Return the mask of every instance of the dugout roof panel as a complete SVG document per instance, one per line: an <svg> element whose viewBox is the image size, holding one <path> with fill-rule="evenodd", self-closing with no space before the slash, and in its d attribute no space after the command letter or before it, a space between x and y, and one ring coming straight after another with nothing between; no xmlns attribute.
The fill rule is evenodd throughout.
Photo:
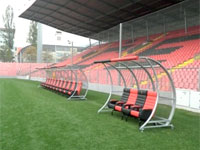
<svg viewBox="0 0 200 150"><path fill-rule="evenodd" d="M124 0L36 0L29 8L20 15L20 17L36 21L56 28L67 32L87 37L91 36L100 32L108 29L119 24L120 23L125 22L156 11L180 2L185 0Z"/></svg>

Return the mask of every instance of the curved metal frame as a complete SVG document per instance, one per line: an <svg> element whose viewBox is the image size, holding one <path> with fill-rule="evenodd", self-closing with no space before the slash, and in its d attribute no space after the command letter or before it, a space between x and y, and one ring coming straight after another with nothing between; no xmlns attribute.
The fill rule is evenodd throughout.
<svg viewBox="0 0 200 150"><path fill-rule="evenodd" d="M135 60L128 60L132 63L136 64L144 70L149 78L152 85L153 90L157 92L157 96L155 105L148 119L140 126L139 130L143 131L145 128L149 128L168 127L174 127L172 126L174 125L170 124L175 112L176 100L176 92L175 87L173 83L173 81L167 69L159 62L150 58L146 57L140 57L139 60L143 60L147 62L149 65L149 69L150 67L153 72L153 77L146 68L146 67L141 64ZM165 97L173 101L172 105L171 106L171 111L168 118L166 118L155 116L154 115L156 111L158 104L159 99L161 98L160 95L159 84L157 74L155 70L155 68L152 64L152 62L156 64L159 68L163 68L162 69L167 76L170 82L170 86L172 89L172 98ZM109 63L107 63L111 61L100 61L97 63L102 63L107 71L110 78L110 82L111 82L110 86L110 90L109 95L106 101L102 107L98 110L98 113L102 112L104 108L108 108L107 105L112 95L113 89L113 82L111 73L106 64L107 64L110 66L111 66L118 71L123 80L123 82L126 82L126 81L123 76L123 75L119 69L113 65ZM129 66L119 61L119 64L123 65L125 68L129 70L136 81L137 87L138 89L139 87L139 83L134 73L129 67ZM156 118L158 120L152 120L152 118ZM126 88L126 83L124 84ZM151 124L155 124L156 125L151 125ZM154 83L155 81L155 85Z"/></svg>
<svg viewBox="0 0 200 150"><path fill-rule="evenodd" d="M86 75L81 68L80 70L85 78L85 80L87 84L86 90L84 96L80 98L82 99L86 99L87 94L89 89L88 83L88 79Z"/></svg>
<svg viewBox="0 0 200 150"><path fill-rule="evenodd" d="M149 78L151 82L153 90L156 90L156 88L154 84L153 79L152 79L150 74L146 68L142 65L139 63L135 61L132 61L132 63L134 63L141 67L143 70L144 68L144 70Z"/></svg>
<svg viewBox="0 0 200 150"><path fill-rule="evenodd" d="M126 70L127 68L132 75L136 82L137 89L139 90L140 88L138 81L134 72L124 63L119 62L119 64L124 65L122 66L126 67Z"/></svg>
<svg viewBox="0 0 200 150"><path fill-rule="evenodd" d="M125 87L127 87L126 84L126 82L123 76L123 75L119 69L113 65L109 63L103 63L103 64L107 71L109 75L110 79L110 81L112 81L110 86L111 86L108 98L107 99L103 106L98 110L98 114L99 113L102 111L104 110L102 109L106 109L108 108L107 105L110 100L111 97L113 92L113 85L112 76L108 68L105 64L108 64L109 65L119 72L119 73L123 80ZM155 87L153 80L151 77L151 76L147 69L143 66L137 62L136 61L132 61L132 63L136 64L142 68L143 68L150 80L154 91L156 90ZM139 89L139 83L134 73L126 64L120 62L118 63L122 65L130 71L134 78L136 82L136 84L138 84L137 88L139 91L140 87Z"/></svg>
<svg viewBox="0 0 200 150"><path fill-rule="evenodd" d="M111 84L109 95L106 101L102 107L98 110L98 114L99 113L102 111L104 110L102 109L108 108L107 105L110 100L111 97L113 92L113 84L112 77L111 73L108 68L105 64L104 62L103 64L107 71L109 75L111 83L110 86ZM119 69L113 65L109 63L105 63L115 69L119 74L123 81L125 87L127 87L125 79L123 75Z"/></svg>
<svg viewBox="0 0 200 150"><path fill-rule="evenodd" d="M88 91L88 81L87 77L84 72L83 72L81 68L77 69L72 69L74 68L70 67L70 70L74 73L76 78L76 82L78 82L79 81L77 75L74 71L75 70L77 70L81 72L85 79L87 85L86 86L86 90L84 94L82 95L75 95L77 88L78 85L77 84L73 93L68 99L75 98L86 99L86 98Z"/></svg>
<svg viewBox="0 0 200 150"><path fill-rule="evenodd" d="M76 69L75 70L72 66L68 66L67 68L51 68L46 70L45 68L45 70L46 72L50 70L51 71L57 71L61 70L66 72L67 75L68 76L63 78L67 79L65 78L70 78L71 75L71 78L73 78L72 74L74 75L76 83L77 82L77 84L79 80L77 74L76 75L75 71L76 70L80 71L83 76L85 80L86 88L84 94L80 95L75 95L76 93L77 87L78 85L76 84L76 85L73 92L68 98L68 100L72 99L73 98L86 99L86 98L88 91L89 86L88 85L88 80L86 75L81 68ZM59 72L59 76L62 76L62 73ZM69 70L71 73L71 74L70 76L69 74Z"/></svg>
<svg viewBox="0 0 200 150"><path fill-rule="evenodd" d="M154 114L157 107L158 101L160 99L158 99L160 91L159 92L159 87L158 82L157 75L154 68L153 67L153 66L150 61L149 61L147 57L142 58L142 57L140 58L146 60L151 67L151 68L153 71L156 83L156 90L157 94L156 101L154 108L151 113L148 119L144 122L142 126L141 125L139 129L143 131L145 127L149 122L152 118Z"/></svg>
<svg viewBox="0 0 200 150"><path fill-rule="evenodd" d="M76 92L77 86L77 85L76 83L76 85L73 92L68 98L69 101L72 97L73 99ZM78 82L76 73L73 71L74 70L70 68L71 74L72 72L75 76L75 81ZM74 77L72 76L71 76L72 78ZM73 79L72 80L73 82Z"/></svg>
<svg viewBox="0 0 200 150"><path fill-rule="evenodd" d="M109 63L107 64L109 65L116 70L117 70L117 71L120 75L122 79L125 86L126 87L127 87L125 79L123 75L119 69L113 65Z"/></svg>
<svg viewBox="0 0 200 150"><path fill-rule="evenodd" d="M170 98L174 101L173 102L170 114L168 118L167 118L164 126L169 126L174 127L172 126L174 125L170 124L175 112L176 102L176 92L175 87L173 83L173 81L169 73L165 67L159 62L150 58L145 58L155 63L161 67L165 72L170 82L170 83L172 90L172 96L174 97ZM148 118L151 118L155 112L156 110L157 105L159 98L160 95L158 95L157 99L156 104L153 111L152 112L151 116ZM157 89L158 87L157 91L158 89L157 93L159 94L160 92L158 86ZM155 74L155 78L157 79L157 77Z"/></svg>
<svg viewBox="0 0 200 150"><path fill-rule="evenodd" d="M111 84L110 85L110 90L109 95L106 101L102 107L98 110L98 114L99 113L102 111L103 111L104 108L108 108L107 105L110 100L110 99L112 95L113 87L113 83L112 76L109 70L105 64L106 63L102 63L106 69L108 73L110 80Z"/></svg>

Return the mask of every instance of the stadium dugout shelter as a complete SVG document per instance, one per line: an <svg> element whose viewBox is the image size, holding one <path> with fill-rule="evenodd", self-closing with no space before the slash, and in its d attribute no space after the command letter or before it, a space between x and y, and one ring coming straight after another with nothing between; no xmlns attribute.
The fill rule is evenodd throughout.
<svg viewBox="0 0 200 150"><path fill-rule="evenodd" d="M104 66L108 73L110 84L110 91L107 99L102 107L98 111L98 113L110 110L108 106L109 102L115 99L116 95L120 95L126 89L132 90L136 89L136 92L143 90L146 94L145 97L143 93L144 100L143 104L139 103L137 106L137 108L139 104L139 109L132 111L130 107L129 115L141 119L142 116L144 123L138 128L142 131L147 128L171 127L173 128L171 122L174 115L176 104L176 93L174 85L171 77L167 70L161 63L157 61L147 57L142 57L135 56L131 57L119 58L115 58L108 60L96 61L93 63L100 63ZM165 81L159 80L160 76L165 76ZM120 87L115 85L116 80L120 83ZM162 82L167 82L168 84L167 86ZM136 107L135 103L131 107ZM123 111L127 114L126 110ZM126 96L130 97L130 94ZM132 96L131 99L135 99ZM140 96L136 96L136 98Z"/></svg>
<svg viewBox="0 0 200 150"><path fill-rule="evenodd" d="M181 28L185 28L185 32L187 35L188 24L191 14L195 14L199 15L198 11L193 11L197 6L197 0L158 0L154 1L148 0L108 0L92 0L88 1L84 0L36 0L19 16L21 17L42 23L58 29L64 31L97 40L104 42L111 42L116 40L119 44L119 58L106 60L107 61L94 61L96 63L104 66L107 71L107 76L110 83L110 93L104 105L100 108L98 112L102 112L108 110L108 103L118 95L122 95L123 91L126 91L126 88L147 91L146 98L146 102L148 99L148 91L156 97L152 110L145 121L140 127L142 131L146 128L164 127L173 126L171 123L174 113L176 101L176 95L174 86L171 77L166 68L158 61L145 57L135 57L122 58L122 51L123 37L127 36L134 41L134 36L141 36L140 33L145 37L146 35L146 43L150 42L150 35L154 33L163 33L163 35L168 34L166 28L169 24L175 26L174 29L179 29L175 21L181 21ZM49 71L54 72L52 67ZM72 69L68 68L73 75ZM138 112L133 112L133 114L138 114ZM168 11L170 7L173 8ZM191 5L193 7L187 7ZM153 16L150 14L156 14Z"/></svg>
<svg viewBox="0 0 200 150"><path fill-rule="evenodd" d="M86 98L88 91L88 81L87 77L82 69L78 66L60 66L59 64L48 68L44 68L44 69L46 72L46 81L42 83L41 82L41 86L63 94L68 95L68 100L77 98L82 100L86 99Z"/></svg>

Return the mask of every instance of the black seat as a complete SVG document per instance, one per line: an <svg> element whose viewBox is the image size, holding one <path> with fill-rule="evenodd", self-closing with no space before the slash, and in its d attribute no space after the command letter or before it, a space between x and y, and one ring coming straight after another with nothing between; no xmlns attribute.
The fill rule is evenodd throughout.
<svg viewBox="0 0 200 150"><path fill-rule="evenodd" d="M123 104L127 101L130 94L130 89L128 88L124 88L123 93L120 100L113 99L108 103L108 107L114 109L116 104L122 103Z"/></svg>

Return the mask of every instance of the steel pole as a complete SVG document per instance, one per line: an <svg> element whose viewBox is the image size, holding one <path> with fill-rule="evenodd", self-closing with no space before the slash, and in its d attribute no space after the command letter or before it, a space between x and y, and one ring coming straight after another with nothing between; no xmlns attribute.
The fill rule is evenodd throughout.
<svg viewBox="0 0 200 150"><path fill-rule="evenodd" d="M71 55L71 64L73 67L73 42L70 44L72 44L72 48Z"/></svg>
<svg viewBox="0 0 200 150"><path fill-rule="evenodd" d="M131 25L131 38L133 43L134 41L134 34L133 31L134 33L133 26L133 25Z"/></svg>
<svg viewBox="0 0 200 150"><path fill-rule="evenodd" d="M91 49L91 38L89 38L89 43Z"/></svg>
<svg viewBox="0 0 200 150"><path fill-rule="evenodd" d="M122 45L122 23L120 23L119 34L119 59L121 57Z"/></svg>
<svg viewBox="0 0 200 150"><path fill-rule="evenodd" d="M149 40L149 30L148 25L148 21L146 21L146 36L148 42Z"/></svg>
<svg viewBox="0 0 200 150"><path fill-rule="evenodd" d="M197 78L198 82L198 89L200 92L200 68L198 71L199 76L198 74L198 80Z"/></svg>
<svg viewBox="0 0 200 150"><path fill-rule="evenodd" d="M41 59L42 47L42 25L43 24L39 23L37 25L38 28L37 33L37 63L41 63Z"/></svg>
<svg viewBox="0 0 200 150"><path fill-rule="evenodd" d="M187 34L187 23L186 10L184 8L184 20L185 30L185 34Z"/></svg>
<svg viewBox="0 0 200 150"><path fill-rule="evenodd" d="M164 32L163 30L165 36L166 34L166 19L164 15L163 20L163 28Z"/></svg>

